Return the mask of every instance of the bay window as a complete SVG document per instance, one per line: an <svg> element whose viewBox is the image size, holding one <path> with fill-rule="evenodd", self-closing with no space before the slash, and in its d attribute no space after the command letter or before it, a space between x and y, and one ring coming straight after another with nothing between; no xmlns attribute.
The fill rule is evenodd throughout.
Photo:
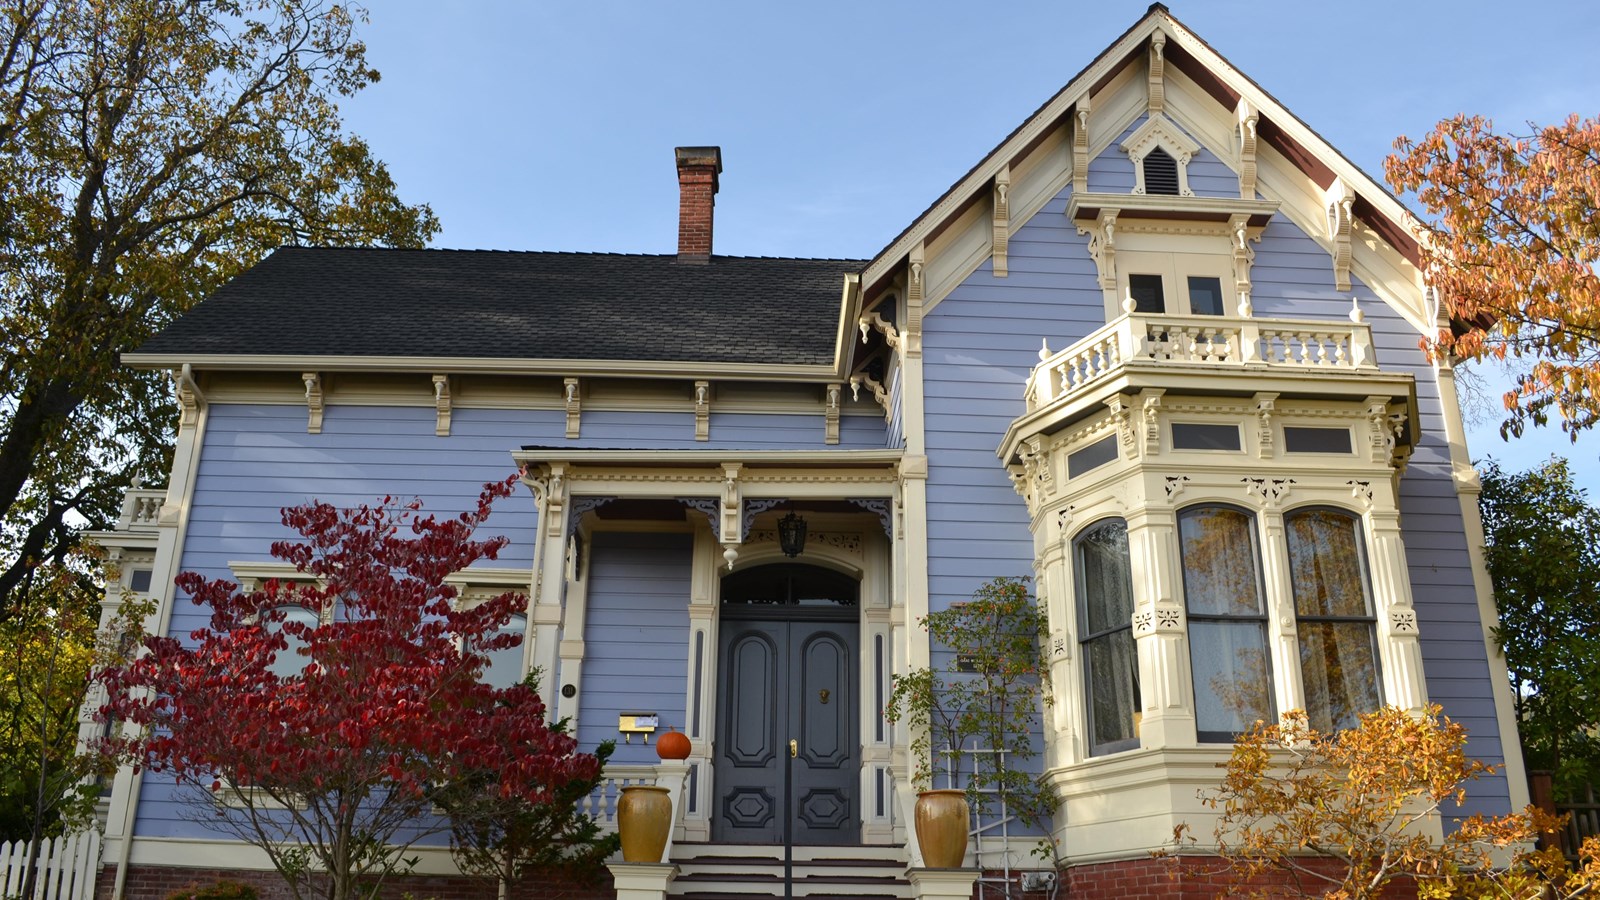
<svg viewBox="0 0 1600 900"><path fill-rule="evenodd" d="M1213 505L1187 508L1178 514L1183 586L1189 622L1189 641L1194 690L1197 738L1204 742L1229 742L1259 721L1275 719L1266 626L1267 620L1255 516L1230 506Z"/></svg>
<svg viewBox="0 0 1600 900"><path fill-rule="evenodd" d="M1080 623L1080 649L1085 678L1090 756L1135 748L1139 745L1138 720L1140 705L1137 652L1131 626L1134 603L1126 522L1113 518L1089 527L1074 542L1074 566Z"/></svg>
<svg viewBox="0 0 1600 900"><path fill-rule="evenodd" d="M1324 731L1354 727L1360 714L1375 710L1380 704L1376 625L1359 518L1340 510L1320 507L1296 510L1284 518L1296 619L1305 707L1311 727Z"/></svg>

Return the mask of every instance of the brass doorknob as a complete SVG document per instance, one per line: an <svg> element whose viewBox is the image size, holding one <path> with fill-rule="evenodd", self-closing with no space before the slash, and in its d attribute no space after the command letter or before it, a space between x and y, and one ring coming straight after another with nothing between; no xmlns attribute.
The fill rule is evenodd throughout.
<svg viewBox="0 0 1600 900"><path fill-rule="evenodd" d="M797 757L798 753L798 742L794 739L789 740L789 749L792 758Z"/></svg>

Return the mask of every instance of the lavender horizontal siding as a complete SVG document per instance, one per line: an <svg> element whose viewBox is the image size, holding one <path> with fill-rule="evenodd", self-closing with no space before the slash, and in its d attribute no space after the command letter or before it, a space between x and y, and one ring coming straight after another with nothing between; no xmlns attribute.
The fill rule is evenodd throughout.
<svg viewBox="0 0 1600 900"><path fill-rule="evenodd" d="M592 750L601 740L618 739L617 722L620 713L657 713L663 724L685 731L685 700L687 683L688 623L692 537L686 534L600 532L593 536L584 633L585 657L580 687L579 745ZM653 763L659 760L653 747L636 738L630 745L619 741L613 760L619 763Z"/></svg>
<svg viewBox="0 0 1600 900"><path fill-rule="evenodd" d="M1012 237L1008 252L1009 278L996 278L986 262L937 305L924 321L925 419L930 468L928 487L930 606L942 610L995 575L1028 575L1033 552L1025 508L993 452L1010 421L1022 412L1022 387L1037 358L1040 338L1058 350L1104 324L1104 303L1085 241L1064 218L1069 189L1053 199ZM1256 316L1347 320L1354 294L1371 324L1380 366L1415 376L1420 419L1417 444L1399 488L1402 522L1429 692L1469 733L1468 752L1491 763L1504 761L1464 528L1452 478L1437 380L1417 346L1418 332L1356 278L1352 291L1336 291L1331 259L1319 244L1280 215L1273 218L1256 250L1252 297ZM1191 163L1191 185L1202 195L1237 196L1237 178L1207 152ZM1091 191L1131 190L1131 166L1114 146L1090 164ZM1461 812L1505 813L1509 806L1506 779L1497 775L1476 782Z"/></svg>
<svg viewBox="0 0 1600 900"><path fill-rule="evenodd" d="M515 469L510 453L526 445L580 448L699 449L881 449L888 435L881 416L842 416L840 445L826 445L823 415L713 413L709 442L694 441L693 413L592 411L583 414L581 439L566 440L564 411L457 408L448 437L435 435L435 411L424 407L328 405L320 434L307 434L307 410L297 405L211 404L180 569L232 580L229 561L270 561L270 543L297 537L281 524L281 508L317 499L343 506L371 503L384 496L423 499L425 513L452 515L472 507L484 482L506 478ZM536 534L535 502L525 488L501 501L479 536L505 535L510 541L492 567L531 568ZM215 834L183 818L179 804L160 790L148 790L141 798L136 827L139 834L201 837ZM181 598L174 607L169 634L185 635L206 623L207 614Z"/></svg>

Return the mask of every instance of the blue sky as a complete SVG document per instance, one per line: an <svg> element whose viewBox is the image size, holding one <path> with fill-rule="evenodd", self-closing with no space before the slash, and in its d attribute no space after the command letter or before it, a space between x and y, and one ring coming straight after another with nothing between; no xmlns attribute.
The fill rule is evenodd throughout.
<svg viewBox="0 0 1600 900"><path fill-rule="evenodd" d="M720 144L725 168L717 201L716 251L741 255L870 257L1144 12L1148 4L1123 0L977 3L808 0L804 2L555 2L368 0L371 20L362 32L383 81L342 104L349 124L389 164L407 200L430 202L444 224L439 247L660 253L675 251L677 202L673 147ZM1488 115L1504 128L1597 112L1600 78L1589 51L1600 31L1600 3L1338 2L1198 0L1168 3L1172 13L1360 166L1378 178L1395 135L1422 135L1439 119L1464 111ZM1569 456L1600 501L1600 435L1573 445L1554 427L1503 444L1493 408L1469 438L1472 452L1521 470L1553 452Z"/></svg>

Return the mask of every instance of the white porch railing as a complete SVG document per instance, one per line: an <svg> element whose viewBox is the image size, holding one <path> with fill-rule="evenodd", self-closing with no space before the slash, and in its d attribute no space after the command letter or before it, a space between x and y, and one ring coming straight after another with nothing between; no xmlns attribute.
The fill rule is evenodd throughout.
<svg viewBox="0 0 1600 900"><path fill-rule="evenodd" d="M689 764L680 762L664 762L656 765L644 764L615 764L604 767L602 784L579 804L579 811L590 816L606 831L615 831L617 827L616 810L624 787L635 785L657 785L668 789L672 805L674 826L665 853L665 858L670 859L673 845L681 836L685 810L684 795L687 785Z"/></svg>
<svg viewBox="0 0 1600 900"><path fill-rule="evenodd" d="M1047 405L1135 363L1169 363L1213 369L1285 371L1376 370L1370 327L1362 321L1296 320L1131 313L1121 316L1065 349L1052 353L1041 351L1043 358L1028 379L1025 396L1030 411Z"/></svg>
<svg viewBox="0 0 1600 900"><path fill-rule="evenodd" d="M141 531L153 529L158 525L160 510L165 500L167 492L165 488L149 489L134 488L127 491L124 495L123 504L117 530L122 531Z"/></svg>
<svg viewBox="0 0 1600 900"><path fill-rule="evenodd" d="M98 832L90 831L42 841L36 862L37 871L32 895L25 900L93 900L102 847ZM23 841L0 843L0 896L11 898L22 896L26 882L31 843Z"/></svg>

